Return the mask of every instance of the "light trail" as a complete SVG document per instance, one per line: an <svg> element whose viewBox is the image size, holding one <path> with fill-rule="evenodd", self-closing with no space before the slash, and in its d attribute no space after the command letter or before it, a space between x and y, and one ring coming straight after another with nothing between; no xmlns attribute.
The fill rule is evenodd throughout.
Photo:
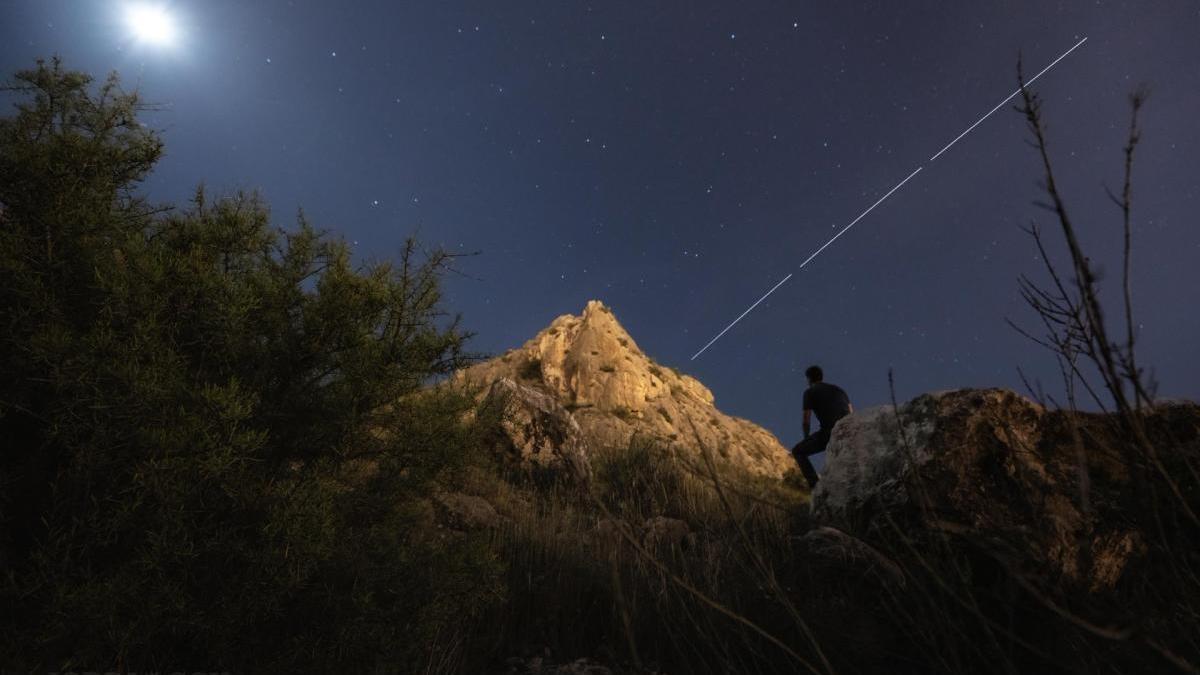
<svg viewBox="0 0 1200 675"><path fill-rule="evenodd" d="M858 222L920 171L924 167L919 167L910 174L835 235L805 260L797 269L802 269L811 261ZM690 359L694 360L699 356L742 319L794 275L790 273L779 282L740 315Z"/></svg>
<svg viewBox="0 0 1200 675"><path fill-rule="evenodd" d="M790 273L779 282L740 315L699 351L689 359L694 360L699 356L742 319L776 290L792 277L793 273Z"/></svg>
<svg viewBox="0 0 1200 675"><path fill-rule="evenodd" d="M800 266L801 269L857 223L902 186L923 169L923 167L919 167L915 170L878 200L811 255Z"/></svg>
<svg viewBox="0 0 1200 675"><path fill-rule="evenodd" d="M801 270L809 263L880 204L888 198L924 168L922 165L917 168L819 248L801 263L797 271ZM689 360L695 360L780 287L794 276L794 273L789 273L714 337ZM935 160L1020 92L1021 87L1012 93L930 158L930 162ZM1077 48L1088 40L1086 36L1023 84L1026 88Z"/></svg>
<svg viewBox="0 0 1200 675"><path fill-rule="evenodd" d="M936 159L953 145L1013 98L1022 90L1018 88L977 121L969 127L957 137L930 158L930 162ZM1061 55L1027 82L1025 84L1026 89L1042 75L1077 48L1085 42L1089 38L1085 37Z"/></svg>

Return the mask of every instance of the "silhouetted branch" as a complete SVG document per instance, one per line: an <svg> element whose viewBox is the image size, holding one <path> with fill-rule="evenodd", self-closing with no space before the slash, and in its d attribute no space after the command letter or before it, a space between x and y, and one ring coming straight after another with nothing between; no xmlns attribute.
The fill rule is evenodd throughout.
<svg viewBox="0 0 1200 675"><path fill-rule="evenodd" d="M1026 231L1033 237L1054 285L1052 290L1041 289L1024 278L1019 280L1022 296L1050 331L1048 339L1034 341L1050 348L1071 365L1071 372L1087 386L1087 379L1080 375L1074 360L1076 354L1083 354L1093 363L1114 403L1118 419L1129 439L1123 444L1130 469L1148 465L1159 475L1183 513L1193 525L1200 526L1200 520L1184 495L1178 483L1164 465L1155 446L1147 436L1142 415L1142 404L1151 402L1134 355L1135 340L1130 282L1131 248L1132 163L1134 150L1141 137L1136 117L1148 94L1143 87L1129 96L1132 111L1128 137L1125 148L1125 178L1120 202L1123 218L1124 248L1123 253L1126 342L1122 347L1109 339L1097 288L1097 275L1081 246L1058 187L1050 160L1040 109L1040 98L1026 87L1021 64L1018 60L1018 78L1023 105L1017 108L1025 117L1045 174L1042 186L1050 202L1038 204L1055 213L1067 248L1074 276L1071 287L1064 283L1047 254L1036 224ZM1133 391L1132 404L1124 389L1128 381ZM1072 386L1071 378L1064 375L1069 393Z"/></svg>
<svg viewBox="0 0 1200 675"><path fill-rule="evenodd" d="M1140 410L1141 404L1150 402L1141 384L1135 358L1135 338L1131 291L1130 271L1131 267L1131 229L1130 218L1132 203L1132 185L1131 181L1134 151L1140 139L1140 131L1138 125L1138 114L1148 95L1148 90L1143 86L1134 91L1130 96L1131 113L1128 139L1125 147L1124 180L1120 203L1123 219L1123 290L1127 336L1127 340L1123 358L1127 377L1133 385L1135 396L1135 404Z"/></svg>

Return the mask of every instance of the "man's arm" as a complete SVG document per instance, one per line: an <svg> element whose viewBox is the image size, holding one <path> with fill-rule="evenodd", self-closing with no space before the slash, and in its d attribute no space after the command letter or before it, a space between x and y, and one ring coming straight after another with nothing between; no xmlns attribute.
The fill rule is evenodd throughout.
<svg viewBox="0 0 1200 675"><path fill-rule="evenodd" d="M810 434L811 419L812 409L804 409L803 412L803 429L804 437L808 438Z"/></svg>

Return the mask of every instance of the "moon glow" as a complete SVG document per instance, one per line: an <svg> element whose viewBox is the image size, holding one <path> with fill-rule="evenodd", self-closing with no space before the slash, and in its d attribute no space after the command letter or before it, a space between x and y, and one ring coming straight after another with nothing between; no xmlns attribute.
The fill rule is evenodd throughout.
<svg viewBox="0 0 1200 675"><path fill-rule="evenodd" d="M134 5L126 9L126 21L134 36L141 42L152 45L165 47L174 44L178 35L172 18L164 8L151 5Z"/></svg>

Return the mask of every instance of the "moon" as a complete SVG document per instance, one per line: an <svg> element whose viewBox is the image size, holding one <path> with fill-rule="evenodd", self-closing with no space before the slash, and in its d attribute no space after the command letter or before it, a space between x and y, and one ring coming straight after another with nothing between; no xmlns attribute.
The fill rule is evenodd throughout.
<svg viewBox="0 0 1200 675"><path fill-rule="evenodd" d="M141 42L155 46L164 47L170 46L177 41L177 32L174 21L168 12L161 6L143 4L129 6L126 10L126 21L134 36Z"/></svg>

